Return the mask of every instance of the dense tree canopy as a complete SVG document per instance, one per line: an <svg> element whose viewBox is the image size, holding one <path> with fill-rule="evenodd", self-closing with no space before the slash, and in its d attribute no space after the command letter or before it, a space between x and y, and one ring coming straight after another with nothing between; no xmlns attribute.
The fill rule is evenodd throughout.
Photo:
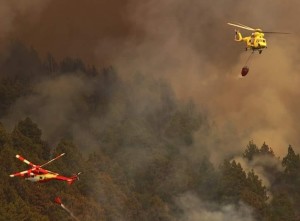
<svg viewBox="0 0 300 221"><path fill-rule="evenodd" d="M265 142L260 148L251 140L246 147L242 157L250 168L243 168L242 164L231 158L224 159L223 163L217 167L210 162L206 149L214 147L201 147L201 157L193 153L198 147L194 137L195 132L208 130L206 118L192 102L182 102L177 100L167 82L138 74L126 83L118 77L118 72L111 67L100 70L87 66L80 59L66 58L58 62L50 53L43 62L33 49L29 49L16 41L11 47L9 55L3 56L0 63L0 116L3 120L13 109L16 103L24 108L24 118L18 121L10 132L0 122L0 187L0 220L72 220L68 213L52 201L59 195L66 207L70 209L79 220L137 220L150 221L159 220L166 221L181 220L185 212L178 201L185 195L191 195L204 202L201 210L215 211L223 206L239 209L244 207L251 212L253 219L270 221L283 220L299 220L300 194L300 158L290 145L287 150L287 154L281 161ZM47 166L49 170L69 176L82 171L79 181L70 186L64 182L54 181L42 184L32 183L18 178L10 179L9 174L25 170L27 166L13 157L18 153L37 164L42 164L62 152L67 153L64 157ZM70 89L70 83L74 84L76 90L48 93L48 85L61 82L67 77L66 89ZM257 162L261 159L267 159L274 164L261 163L257 171ZM42 94L37 94L36 85L41 83L47 89L39 88ZM34 119L41 121L47 126L44 131ZM186 205L190 209L198 206L189 201ZM269 179L269 186L264 185L263 179ZM55 116L48 121L42 121L51 115ZM57 126L54 131L49 130L51 125ZM52 100L62 98L59 104ZM69 91L71 97L63 98ZM40 106L31 107L36 101ZM47 133L49 140L43 137ZM58 120L66 123L57 124ZM276 169L275 164L283 170ZM60 115L64 110L66 115ZM34 112L40 108L41 112Z"/></svg>

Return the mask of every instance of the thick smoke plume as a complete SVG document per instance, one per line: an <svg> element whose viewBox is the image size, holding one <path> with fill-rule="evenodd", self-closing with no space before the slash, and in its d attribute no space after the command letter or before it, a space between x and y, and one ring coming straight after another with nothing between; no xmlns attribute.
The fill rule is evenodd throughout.
<svg viewBox="0 0 300 221"><path fill-rule="evenodd" d="M136 29L143 33L143 41L133 38L127 40L128 47L120 51L113 61L123 70L127 70L131 73L138 70L149 75L167 78L171 83L177 96L182 99L191 99L209 114L210 118L215 124L216 132L222 144L215 147L221 156L230 151L237 151L250 140L260 143L266 142L272 146L276 154L281 155L285 154L289 143L298 147L299 143L297 134L299 129L297 113L300 106L296 100L299 95L298 86L300 81L299 76L298 54L299 44L296 40L299 36L299 28L294 22L297 15L299 3L295 1L283 4L279 1L255 1L248 5L243 2L229 1L219 3L192 0L188 1L162 1L153 0L146 3L138 3L134 0L128 10L132 13L131 19ZM226 25L226 22L236 21L250 26L268 31L288 31L293 35L266 35L269 45L262 55L255 54L251 63L249 75L242 79L238 77L249 53L244 52L244 45L235 43L233 39L233 28ZM283 13L287 15L283 20L278 13ZM244 35L250 35L247 31L241 30ZM221 158L215 155L216 159Z"/></svg>
<svg viewBox="0 0 300 221"><path fill-rule="evenodd" d="M0 40L2 40L14 31L15 31L17 21L15 20L22 18L30 22L32 22L39 18L40 15L43 10L48 4L50 0L41 1L37 0L26 0L22 1L12 0L11 1L1 0L0 3Z"/></svg>
<svg viewBox="0 0 300 221"><path fill-rule="evenodd" d="M111 3L107 6L111 11L115 7L122 16L114 16L118 20L111 21L111 29L124 31L118 38L112 37L100 38L98 42L88 46L94 55L99 57L98 61L101 66L104 57L105 62L114 65L125 80L137 72L156 78L163 78L171 84L176 96L182 100L192 100L196 103L200 110L206 113L214 129L204 140L202 134L194 134L201 144L215 146L211 159L217 162L225 155L239 151L250 140L254 140L257 144L265 142L273 147L275 154L283 156L286 152L286 147L291 144L297 148L299 144L297 137L299 126L297 114L300 107L298 102L299 68L299 44L296 40L299 36L299 28L294 23L298 15L299 5L298 1L291 1L287 4L283 4L279 1L254 1L251 5L231 0L219 3L192 0L186 1L154 0L143 2L132 0L123 4ZM38 98L27 98L18 102L13 109L19 113L18 117L25 117L30 109L40 125L44 125L42 130L51 137L56 130L71 124L69 128L74 132L81 130L81 126L67 117L74 106L69 105L72 98L76 98L76 92L88 93L89 89L84 79L58 79L58 80L42 83L48 86L48 92L41 90L37 96L49 95L42 105L32 101ZM255 54L251 63L249 75L241 80L239 75L248 55L244 50L244 45L233 42L233 28L225 24L234 21L269 31L288 31L293 35L266 35L269 48L264 51L262 55ZM3 2L5 11L0 15L5 16L15 11L25 13L31 10L38 12L45 8L43 4L23 4L15 6L16 10L11 10L15 3L7 4ZM74 90L56 99L55 94L58 87L64 90ZM11 30L13 16L8 16L7 23L6 30ZM87 124L95 128L97 120L91 118ZM81 134L90 137L90 128L85 128ZM51 114L56 115L60 120L53 124ZM23 102L31 104L25 111L22 107ZM80 49L78 43L71 46L77 49L79 54ZM244 35L251 33L241 30ZM50 115L43 116L48 110ZM280 12L286 16L277 16ZM93 137L88 142L92 145ZM61 44L59 38L56 44ZM75 5L72 12L76 11ZM73 20L78 22L78 17ZM142 101L147 104L147 99ZM80 35L83 42L84 37Z"/></svg>
<svg viewBox="0 0 300 221"><path fill-rule="evenodd" d="M259 178L262 182L262 185L266 187L267 189L268 201L271 201L272 197L273 197L270 191L271 188L276 185L276 180L274 174L274 173L283 172L284 168L282 166L280 159L270 155L261 155L259 156L254 156L254 158L250 161L245 158L241 157L235 157L234 160L238 163L240 163L243 169L246 173L253 171Z"/></svg>
<svg viewBox="0 0 300 221"><path fill-rule="evenodd" d="M246 221L254 221L255 219L253 218L251 209L247 206L243 204L235 205L218 205L204 202L199 199L192 194L189 193L182 196L177 199L177 203L180 205L183 210L183 215L180 220L185 221L195 221L199 220L204 221L228 221L226 220L239 221L241 220Z"/></svg>
<svg viewBox="0 0 300 221"><path fill-rule="evenodd" d="M43 80L33 87L34 94L20 98L11 108L10 113L0 121L11 126L28 115L41 127L45 139L55 143L67 133L79 147L91 150L102 148L100 139L110 139L115 142L110 148L120 145L119 140L109 136L118 132L122 133L122 145L129 147L125 152L118 153L134 175L142 170L158 156L164 156L164 151L154 133L160 133L160 127L153 130L143 124L145 118L154 113L161 115L177 110L179 102L193 101L197 108L208 120L207 124L194 133L194 142L191 149L182 154L194 161L203 157L203 152L209 151L211 160L218 163L226 157L243 151L249 139L261 145L264 141L272 147L276 155L283 156L289 143L299 150L300 145L298 137L300 126L298 114L300 110L299 95L300 72L299 59L299 25L300 3L295 0L285 3L275 0L245 2L241 1L157 0L142 1L132 0L124 4L112 3L111 11L116 7L121 23L115 22L105 23L106 19L99 19L103 31L116 30L115 35L105 35L95 41L93 34L97 27L89 22L82 26L91 27L84 34L80 28L82 17L78 16L73 19L79 22L68 27L66 22L69 14L63 10L61 21L68 31L63 32L65 27L57 27L51 23L39 23L45 27L56 27L50 31L56 34L52 39L38 39L39 45L60 45L55 52L61 56L65 50L97 62L98 67L109 63L115 67L122 82L104 90L108 100L106 110L102 104L96 104L94 110L82 105L84 98L91 97L101 88L106 88L101 85L102 79L90 79L77 73ZM250 209L243 205L213 205L205 203L191 195L178 198L178 203L185 213L182 219L187 221L202 220L218 221L227 220L237 220L254 221ZM284 31L294 33L288 36L267 35L268 47L261 55L255 54L250 65L250 73L244 78L239 77L249 53L244 51L244 45L233 42L234 32L232 27L226 25L227 22L239 22L254 28L261 28L267 31ZM40 12L43 7L42 3L37 7L32 3L18 5L2 1L1 17L6 19L1 31L6 37L14 28L15 12L28 13L31 9ZM176 182L184 182L183 172L176 170ZM257 169L267 186L272 182L265 174ZM82 37L73 41L69 37L73 35ZM108 133L117 124L119 130ZM138 139L142 140L139 146L132 141ZM154 147L157 149L138 148L135 146ZM240 29L244 36L251 33ZM137 119L126 123L122 119ZM53 51L45 46L43 50ZM257 168L262 165L249 165ZM177 170L179 165L172 165ZM97 22L98 16L92 20ZM184 168L189 166L182 163Z"/></svg>

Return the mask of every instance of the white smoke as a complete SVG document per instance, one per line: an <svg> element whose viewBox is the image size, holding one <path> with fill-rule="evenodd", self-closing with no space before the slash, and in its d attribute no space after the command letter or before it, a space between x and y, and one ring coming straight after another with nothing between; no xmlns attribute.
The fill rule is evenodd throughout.
<svg viewBox="0 0 300 221"><path fill-rule="evenodd" d="M280 1L255 1L248 5L243 2L230 1L224 2L212 2L191 0L185 1L163 0L165 1L153 0L143 2L132 0L129 9L134 30L143 32L143 41L138 41L135 37L129 38L124 46L112 60L125 74L139 71L146 74L165 78L170 81L178 97L185 100L192 99L200 108L205 109L217 129L216 134L208 138L213 138L217 135L220 142L212 156L216 161L229 152L235 152L240 151L242 146L250 140L261 143L265 142L273 147L277 154L283 156L289 143L300 147L298 136L299 126L297 113L300 108L299 102L295 102L300 92L296 89L300 82L299 73L299 57L298 52L300 47L298 39L299 35L298 25L292 25L287 21L283 22L276 14L282 11L295 22L294 16L299 13L299 2L293 1L283 5ZM292 32L293 35L266 35L268 42L268 47L261 55L255 54L252 59L249 73L246 78L242 79L237 78L248 56L244 50L244 45L233 42L234 29L225 23L235 21L240 22L255 28L261 28L267 31L283 31ZM245 30L241 30L244 35L252 34ZM207 139L207 143L213 143Z"/></svg>
<svg viewBox="0 0 300 221"><path fill-rule="evenodd" d="M252 209L245 205L241 203L238 205L226 204L228 205L220 205L213 203L204 202L190 193L186 193L188 194L183 195L176 200L178 204L183 211L183 216L178 220L183 221L230 221L255 221L252 215Z"/></svg>
<svg viewBox="0 0 300 221"><path fill-rule="evenodd" d="M261 181L263 186L265 186L267 191L268 201L272 200L272 195L269 189L273 186L274 182L274 175L273 173L283 172L284 169L281 163L280 159L270 155L257 155L259 156L254 156L252 160L250 161L245 158L241 157L236 157L232 160L234 160L238 163L240 163L243 169L246 173L253 171L259 178Z"/></svg>

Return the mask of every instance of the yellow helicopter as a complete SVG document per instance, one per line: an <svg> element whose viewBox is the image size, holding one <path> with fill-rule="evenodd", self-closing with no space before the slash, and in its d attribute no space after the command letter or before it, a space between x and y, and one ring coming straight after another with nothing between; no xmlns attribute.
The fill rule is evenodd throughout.
<svg viewBox="0 0 300 221"><path fill-rule="evenodd" d="M278 32L262 31L262 29L255 29L245 25L237 23L237 24L230 23L226 23L229 25L247 30L252 31L254 32L251 35L251 36L242 37L242 35L239 30L236 29L235 32L235 41L242 42L240 41L244 41L246 44L246 52L248 49L252 49L254 53L255 50L259 51L259 54L261 54L263 50L263 49L267 48L267 42L264 36L265 33L272 34L289 34L291 33L282 32Z"/></svg>

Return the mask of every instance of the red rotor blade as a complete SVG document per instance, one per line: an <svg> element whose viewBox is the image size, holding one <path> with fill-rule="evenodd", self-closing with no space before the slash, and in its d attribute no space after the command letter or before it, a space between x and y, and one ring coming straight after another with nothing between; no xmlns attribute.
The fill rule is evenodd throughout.
<svg viewBox="0 0 300 221"><path fill-rule="evenodd" d="M24 171L13 174L11 174L10 177L23 176L26 174L28 174L32 171L29 170Z"/></svg>
<svg viewBox="0 0 300 221"><path fill-rule="evenodd" d="M21 156L20 155L16 155L16 158L25 163L33 167L36 167L36 165L27 160Z"/></svg>

